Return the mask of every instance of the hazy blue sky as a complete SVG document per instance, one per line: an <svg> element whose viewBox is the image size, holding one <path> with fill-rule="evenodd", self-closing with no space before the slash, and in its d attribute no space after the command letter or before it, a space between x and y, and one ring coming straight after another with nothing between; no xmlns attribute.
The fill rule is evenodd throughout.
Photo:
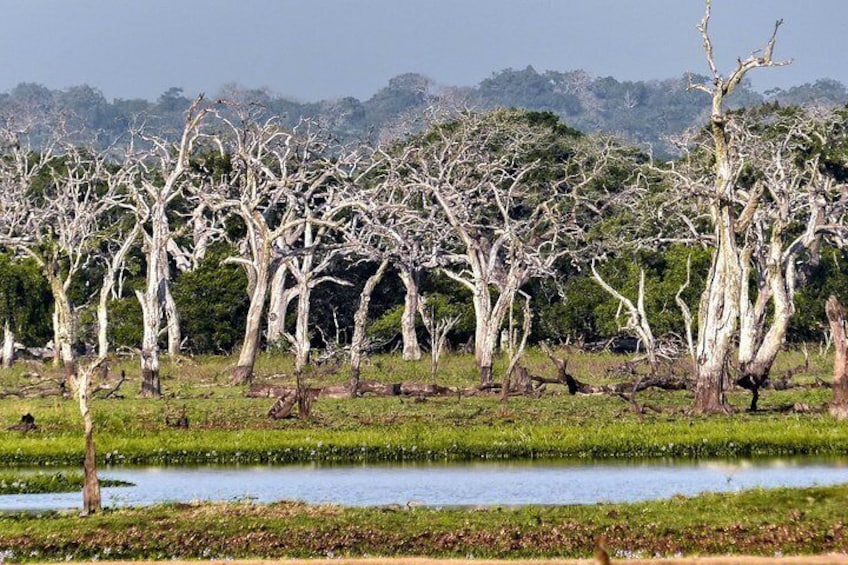
<svg viewBox="0 0 848 565"><path fill-rule="evenodd" d="M500 69L533 65L538 71L585 69L594 75L630 79L668 78L706 70L696 25L703 13L702 0L0 0L0 91L25 80L59 88L86 83L101 89L108 98L155 97L171 86L182 86L190 96L200 91L215 92L223 83L232 82L306 100L350 95L366 99L398 73L419 72L444 85L473 85ZM719 65L725 73L737 59L764 44L776 19L783 18L775 56L795 59L791 67L751 73L756 88L784 87L830 76L848 85L848 0L714 0L712 27Z"/></svg>

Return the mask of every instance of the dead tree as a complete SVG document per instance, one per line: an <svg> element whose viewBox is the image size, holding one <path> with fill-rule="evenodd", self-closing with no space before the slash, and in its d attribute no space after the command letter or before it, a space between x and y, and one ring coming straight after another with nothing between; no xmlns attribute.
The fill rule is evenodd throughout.
<svg viewBox="0 0 848 565"><path fill-rule="evenodd" d="M501 393L501 402L505 402L509 396L511 385L511 379L518 366L519 361L523 357L532 326L532 313L530 305L530 296L523 292L519 291L524 299L524 305L522 311L522 327L521 336L517 343L515 332L513 327L512 310L510 313L510 322L508 344L508 348L509 359L507 369L503 378ZM528 391L527 388L530 384L528 379L522 377L520 385L519 392L525 395Z"/></svg>
<svg viewBox="0 0 848 565"><path fill-rule="evenodd" d="M430 363L431 381L435 383L438 372L439 363L447 341L447 337L449 333L460 320L461 316L437 317L435 306L429 305L425 296L421 296L417 301L418 311L422 319L425 328L429 336L430 352Z"/></svg>
<svg viewBox="0 0 848 565"><path fill-rule="evenodd" d="M728 126L731 119L725 109L725 101L748 72L756 68L785 65L789 62L773 60L773 54L777 31L782 22L778 21L770 38L763 49L755 52L745 59L739 59L738 64L727 77L720 74L714 61L713 46L708 30L712 4L707 0L704 16L699 26L711 80L711 84L693 84L689 87L707 93L711 99L710 128L710 152L714 162L711 178L688 179L685 187L707 202L712 230L713 251L707 286L702 295L699 313L696 352L697 383L694 410L702 413L723 412L727 410L724 391L728 378L728 368L740 313L739 300L741 289L745 285L741 253L737 236L739 224L745 212L738 209L735 198L742 162L738 157L736 140Z"/></svg>
<svg viewBox="0 0 848 565"><path fill-rule="evenodd" d="M81 363L74 374L75 386L76 393L80 411L83 420L85 445L84 466L83 505L82 516L88 516L101 510L101 497L100 484L97 473L96 450L94 439L94 425L90 407L91 391L91 378L95 371L105 362L106 358L101 356L91 363Z"/></svg>
<svg viewBox="0 0 848 565"><path fill-rule="evenodd" d="M833 389L833 400L830 406L830 414L839 419L848 419L848 339L845 328L845 313L842 304L835 296L831 295L826 304L826 312L833 338L834 350Z"/></svg>
<svg viewBox="0 0 848 565"><path fill-rule="evenodd" d="M453 122L432 126L427 135L413 140L397 158L403 165L402 179L407 189L419 193L424 208L436 207L440 226L436 231L445 237L437 250L442 272L471 292L475 315L475 354L482 387L493 385L492 363L501 326L518 290L532 278L550 275L555 262L573 251L584 230L574 210L583 190L588 190L602 173L608 157L589 140L580 140L547 128L534 127L530 119L518 112L497 111L486 115L469 113L460 115ZM542 161L539 154L550 154L550 160ZM568 144L569 149L561 152L554 149ZM568 154L567 163L556 158Z"/></svg>
<svg viewBox="0 0 848 565"><path fill-rule="evenodd" d="M350 349L350 376L349 380L350 394L352 398L356 396L360 379L362 355L366 339L365 333L371 297L375 289L383 277L389 265L389 258L384 258L380 263L375 271L366 281L360 294L359 304L354 315L354 329Z"/></svg>
<svg viewBox="0 0 848 565"><path fill-rule="evenodd" d="M645 276L644 269L640 269L640 275L637 302L634 306L632 301L615 289L604 280L595 267L595 261L592 259L591 269L594 280L608 293L616 299L622 307L626 308L628 315L628 319L625 329L634 332L644 347L652 373L656 371L657 363L657 345L650 325L645 307Z"/></svg>
<svg viewBox="0 0 848 565"><path fill-rule="evenodd" d="M187 111L183 129L176 143L148 134L142 129L135 131L133 144L127 149L122 168L132 173L127 186L131 189L132 207L142 231L144 256L146 260L144 289L135 291L142 309L143 329L141 353L142 392L144 396L157 398L161 396L161 386L159 378L159 337L163 318L167 318L169 353L178 354L180 342L179 320L170 290L168 270L168 244L172 237L169 212L175 201L186 193L186 188L194 183L190 161L202 136L202 124L210 110L200 95Z"/></svg>
<svg viewBox="0 0 848 565"><path fill-rule="evenodd" d="M262 332L262 315L267 303L269 288L273 299L268 316L278 323L269 332L269 341L276 341L284 330L283 324L288 302L298 294L285 287L285 276L297 261L285 252L318 223L322 225L317 229L327 229L326 220L311 218L306 207L313 201L323 202L328 183L338 176L339 164L325 159L329 149L311 124L305 122L293 130L286 129L275 119L259 121L253 107L229 106L227 110L236 114L235 120L221 111L218 116L226 131L215 140L223 156L230 159L232 172L227 176L214 180L210 190L204 197L210 207L227 212L240 220L246 231L239 245L240 254L225 261L243 266L248 277L248 293L250 300L244 337L237 365L233 372L233 382L238 384L251 381L256 356L260 347Z"/></svg>
<svg viewBox="0 0 848 565"><path fill-rule="evenodd" d="M74 370L77 326L74 307L70 298L70 289L88 262L98 255L101 240L109 237L112 222L126 197L114 186L100 184L101 172L105 166L103 157L90 149L56 141L40 151L32 151L22 132L0 132L10 144L11 156L0 164L0 182L3 186L2 213L0 220L0 243L33 259L46 276L54 302L54 351L57 359L65 366L69 377ZM32 190L36 178L43 183L39 190Z"/></svg>

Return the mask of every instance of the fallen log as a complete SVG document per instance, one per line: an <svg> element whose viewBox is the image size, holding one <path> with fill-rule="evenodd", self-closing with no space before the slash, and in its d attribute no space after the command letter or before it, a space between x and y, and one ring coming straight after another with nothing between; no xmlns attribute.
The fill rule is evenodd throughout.
<svg viewBox="0 0 848 565"><path fill-rule="evenodd" d="M542 344L542 348L557 369L557 380L551 380L533 379L545 382L556 382L566 385L570 394L606 394L618 396L625 395L630 395L649 388L657 388L672 391L689 389L688 383L685 379L674 376L667 377L649 376L638 378L634 381L629 383L619 383L604 385L594 385L582 382L577 379L567 371L567 361L555 356L552 350L546 344Z"/></svg>
<svg viewBox="0 0 848 565"><path fill-rule="evenodd" d="M17 390L12 390L0 391L0 398L4 398L13 396L20 398L42 398L54 396L63 396L66 391L61 381L51 378L45 378L33 384L21 387Z"/></svg>
<svg viewBox="0 0 848 565"><path fill-rule="evenodd" d="M431 383L421 383L405 382L400 384L399 391L401 395L421 397L451 396L456 394L456 390L449 387L446 387Z"/></svg>
<svg viewBox="0 0 848 565"><path fill-rule="evenodd" d="M383 397L406 396L429 397L448 396L457 395L457 389L430 383L404 382L400 383L383 383L375 381L360 381L357 388L357 395L370 395ZM292 385L275 385L254 383L244 394L248 398L280 398L296 391L296 387ZM318 398L349 398L351 389L346 385L329 385L322 387L315 387L307 389Z"/></svg>

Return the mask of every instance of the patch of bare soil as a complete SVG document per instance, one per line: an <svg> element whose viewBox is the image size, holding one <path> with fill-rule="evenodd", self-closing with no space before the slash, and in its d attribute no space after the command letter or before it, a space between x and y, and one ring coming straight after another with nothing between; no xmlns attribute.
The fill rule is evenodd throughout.
<svg viewBox="0 0 848 565"><path fill-rule="evenodd" d="M348 559L246 560L219 561L215 560L203 562L207 565L591 565L595 563L593 559L570 560L506 560L440 559L407 557L409 558L358 558ZM848 554L828 554L812 556L759 557L749 556L718 556L660 559L612 559L614 565L646 565L650 564L669 565L833 565L848 564ZM99 561L95 562L74 562L78 565L163 565L198 565L196 561Z"/></svg>

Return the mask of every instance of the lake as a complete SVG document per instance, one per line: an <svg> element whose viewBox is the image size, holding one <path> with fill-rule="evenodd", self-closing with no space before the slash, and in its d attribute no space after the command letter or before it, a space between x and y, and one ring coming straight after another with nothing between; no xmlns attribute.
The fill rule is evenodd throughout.
<svg viewBox="0 0 848 565"><path fill-rule="evenodd" d="M284 500L359 506L401 505L452 506L485 506L590 504L600 502L631 502L710 492L731 492L760 487L797 487L848 483L848 458L787 458L748 460L704 461L584 462L560 461L329 465L153 467L114 467L101 469L100 477L133 482L135 487L103 488L103 506L139 506L170 502L250 500L263 503ZM27 495L0 495L0 511L43 510L81 507L81 493L76 492ZM45 472L57 472L57 468L45 468Z"/></svg>

